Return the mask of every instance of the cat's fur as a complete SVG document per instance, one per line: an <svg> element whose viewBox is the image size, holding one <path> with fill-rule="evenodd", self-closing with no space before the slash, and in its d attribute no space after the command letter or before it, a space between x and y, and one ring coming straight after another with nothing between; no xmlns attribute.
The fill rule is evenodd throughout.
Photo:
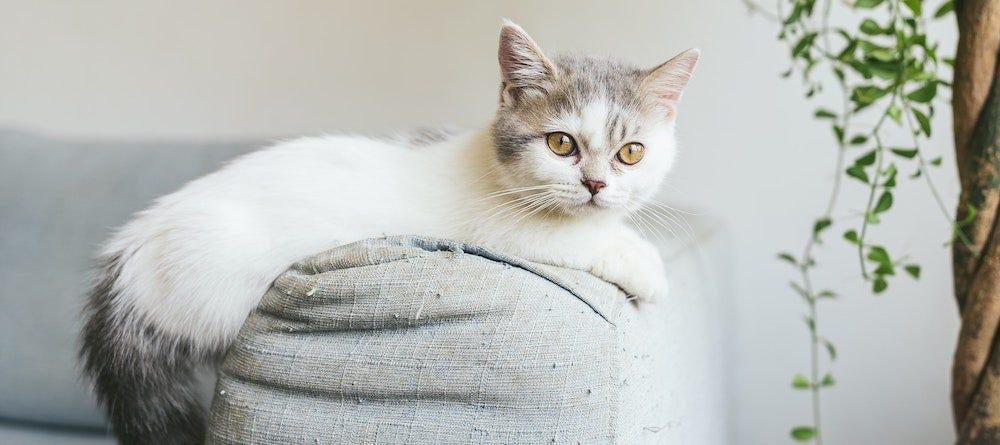
<svg viewBox="0 0 1000 445"><path fill-rule="evenodd" d="M120 229L103 248L101 278L89 297L81 350L87 375L92 378L117 436L124 443L195 443L204 439L203 413L191 388L193 367L218 357L233 339L246 315L255 307L273 279L297 259L343 243L386 234L421 234L482 244L535 261L588 270L642 299L663 296L667 289L662 262L654 248L621 222L624 215L652 196L674 160L676 104L697 62L698 51L690 50L648 71L602 59L565 57L549 61L521 28L509 22L502 29L499 55L502 77L500 106L493 124L485 130L456 135L425 133L414 139L381 140L344 136L326 136L293 140L243 157L159 200ZM572 135L579 143L579 154L562 158L547 148L545 134L560 131ZM636 141L646 145L645 157L634 166L615 160L619 147ZM592 197L582 179L606 181L607 186Z"/></svg>

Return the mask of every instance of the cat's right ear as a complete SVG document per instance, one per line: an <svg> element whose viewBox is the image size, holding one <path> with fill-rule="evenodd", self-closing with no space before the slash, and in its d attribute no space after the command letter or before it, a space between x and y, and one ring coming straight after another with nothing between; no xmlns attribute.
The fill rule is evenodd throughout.
<svg viewBox="0 0 1000 445"><path fill-rule="evenodd" d="M544 94L554 83L557 73L554 65L547 59L533 39L519 26L510 21L505 19L501 30L498 54L501 74L501 86L500 101L502 105L511 105L533 94Z"/></svg>

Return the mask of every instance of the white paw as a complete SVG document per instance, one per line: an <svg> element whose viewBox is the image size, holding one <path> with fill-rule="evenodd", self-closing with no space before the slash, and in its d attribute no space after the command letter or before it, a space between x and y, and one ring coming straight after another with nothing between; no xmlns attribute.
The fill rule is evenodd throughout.
<svg viewBox="0 0 1000 445"><path fill-rule="evenodd" d="M590 272L597 276L622 288L629 297L644 301L652 301L666 296L669 289L664 267L657 251L652 246L644 242L621 246L619 249L607 252L595 261L591 268Z"/></svg>

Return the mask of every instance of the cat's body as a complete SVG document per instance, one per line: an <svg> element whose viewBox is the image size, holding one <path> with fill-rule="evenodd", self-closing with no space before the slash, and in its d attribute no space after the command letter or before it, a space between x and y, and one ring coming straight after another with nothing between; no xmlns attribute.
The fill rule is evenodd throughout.
<svg viewBox="0 0 1000 445"><path fill-rule="evenodd" d="M157 442L187 443L200 440L203 430L200 407L190 389L191 371L197 363L211 360L227 347L272 280L297 259L344 243L381 235L420 234L485 245L530 260L591 271L640 298L660 297L667 291L662 263L654 248L623 224L622 217L651 196L674 160L673 107L698 55L647 72L593 59L566 59L552 65L516 25L507 25L502 35L500 56L504 83L497 119L487 128L419 144L348 136L330 136L293 140L243 157L161 199L118 231L104 248L102 276L89 301L82 354L119 439L128 443ZM655 76L666 76L663 81L649 86Z"/></svg>
<svg viewBox="0 0 1000 445"><path fill-rule="evenodd" d="M576 220L555 214L525 216L532 210L511 202L510 196L489 196L504 190L489 173L495 166L487 133L470 131L420 148L384 140L347 136L331 136L297 139L245 156L163 198L123 227L107 244L102 256L117 259L121 266L116 285L131 295L128 311L156 320L161 333L210 345L227 344L274 278L296 260L343 243L377 236L403 234L419 234L487 245L517 256L548 263L590 270L601 255L589 249L624 250L639 257L637 238L612 214Z"/></svg>

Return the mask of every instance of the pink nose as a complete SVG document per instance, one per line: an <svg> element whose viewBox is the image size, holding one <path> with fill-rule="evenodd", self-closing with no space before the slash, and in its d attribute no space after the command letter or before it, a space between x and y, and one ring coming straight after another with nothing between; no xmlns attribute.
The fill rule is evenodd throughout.
<svg viewBox="0 0 1000 445"><path fill-rule="evenodd" d="M598 180L585 179L581 181L586 187L592 195L596 195L600 190L606 187L606 182Z"/></svg>

